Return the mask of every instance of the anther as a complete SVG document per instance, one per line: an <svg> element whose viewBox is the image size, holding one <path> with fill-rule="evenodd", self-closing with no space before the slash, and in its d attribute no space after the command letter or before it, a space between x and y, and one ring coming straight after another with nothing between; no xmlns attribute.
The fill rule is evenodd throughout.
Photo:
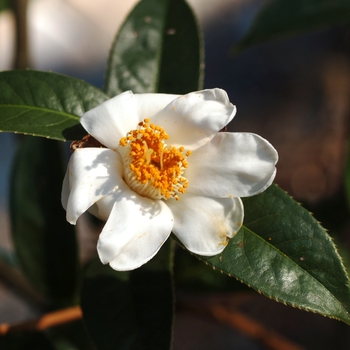
<svg viewBox="0 0 350 350"><path fill-rule="evenodd" d="M155 199L167 199L174 198L180 200L179 194L184 193L188 185L188 180L183 176L185 169L189 166L186 158L191 154L191 150L186 152L183 146L178 148L171 146L167 146L165 142L169 137L162 127L152 124L148 124L150 120L147 117L143 122L139 122L139 130L131 130L126 137L122 138L119 143L121 147L120 149L123 156L125 169L124 179L133 190L143 196Z"/></svg>

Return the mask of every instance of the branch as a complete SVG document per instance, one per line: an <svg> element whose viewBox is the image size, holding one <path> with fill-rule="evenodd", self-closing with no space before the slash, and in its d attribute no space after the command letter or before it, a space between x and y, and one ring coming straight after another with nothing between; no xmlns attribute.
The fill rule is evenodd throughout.
<svg viewBox="0 0 350 350"><path fill-rule="evenodd" d="M12 333L24 331L40 331L63 324L71 322L78 320L82 318L82 312L79 306L76 306L53 312L45 314L37 320L18 324L14 325L10 325L5 323L0 325L0 336L3 336L9 333Z"/></svg>
<svg viewBox="0 0 350 350"><path fill-rule="evenodd" d="M15 69L25 69L29 68L29 60L28 37L27 18L27 14L28 0L13 0L12 3L12 8L14 13L15 21L16 28L15 59L14 65Z"/></svg>

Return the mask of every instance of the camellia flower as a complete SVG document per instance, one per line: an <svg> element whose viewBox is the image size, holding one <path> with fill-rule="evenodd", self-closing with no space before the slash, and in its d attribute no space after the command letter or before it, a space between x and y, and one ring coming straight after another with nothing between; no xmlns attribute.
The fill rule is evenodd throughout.
<svg viewBox="0 0 350 350"><path fill-rule="evenodd" d="M90 135L98 141L96 147L76 148L70 159L62 190L62 203L67 213L67 219L72 225L87 210L106 222L98 241L97 250L102 263L109 263L115 270L129 270L137 268L147 262L156 254L172 232L178 237L188 250L199 255L208 256L219 254L242 226L244 213L241 197L252 196L265 190L273 181L276 171L275 167L278 157L276 150L265 140L256 134L221 132L234 116L237 108L229 102L226 92L220 89L212 89L189 93L183 96L164 94L134 94L129 91L116 96L84 114L80 122Z"/></svg>

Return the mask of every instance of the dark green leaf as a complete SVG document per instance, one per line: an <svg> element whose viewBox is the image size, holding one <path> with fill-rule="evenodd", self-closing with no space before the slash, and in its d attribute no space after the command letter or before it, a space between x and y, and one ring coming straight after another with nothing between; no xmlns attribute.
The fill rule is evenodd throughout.
<svg viewBox="0 0 350 350"><path fill-rule="evenodd" d="M55 345L55 350L96 350L90 338L87 333L86 328L82 320L78 320L76 321L67 323L51 328L48 334L51 343Z"/></svg>
<svg viewBox="0 0 350 350"><path fill-rule="evenodd" d="M117 36L110 52L105 91L111 96L116 95L127 90L131 90L135 93L157 92L181 94L200 89L202 85L203 71L203 58L201 36L196 19L192 11L184 0L143 0L138 3L126 20Z"/></svg>
<svg viewBox="0 0 350 350"><path fill-rule="evenodd" d="M266 5L259 13L256 18L247 34L237 45L234 49L236 52L246 48L275 38L287 36L298 33L302 33L343 23L350 22L350 0L271 0Z"/></svg>
<svg viewBox="0 0 350 350"><path fill-rule="evenodd" d="M147 264L136 270L128 272L118 272L111 269L108 265L104 267L97 259L88 268L83 285L82 298L82 307L85 321L89 332L99 350L110 349L169 349L172 337L173 305L172 271L172 240L168 240L154 258Z"/></svg>
<svg viewBox="0 0 350 350"><path fill-rule="evenodd" d="M244 225L238 233L229 243L222 254L212 257L199 257L205 262L224 272L237 278L272 299L303 309L341 320L350 324L350 298L349 281L342 262L330 237L314 218L296 202L289 197L284 191L275 186L271 186L268 190L257 196L244 199L245 213Z"/></svg>
<svg viewBox="0 0 350 350"><path fill-rule="evenodd" d="M227 274L219 273L210 266L205 264L187 251L188 250L184 249L177 249L175 254L174 265L174 282L177 289L181 289L187 293L199 293L200 295L212 293L239 292L250 289L249 288L235 279L229 277ZM181 244L175 236L173 238Z"/></svg>
<svg viewBox="0 0 350 350"><path fill-rule="evenodd" d="M33 71L9 71L0 73L0 131L7 131L51 138L64 141L69 140L79 139L86 133L79 123L79 117L86 111L100 104L108 98L102 91L83 81L58 74Z"/></svg>
<svg viewBox="0 0 350 350"><path fill-rule="evenodd" d="M67 223L64 210L61 204L61 190L64 173L64 165L61 144L56 141L33 137L24 137L17 154L12 171L10 201L12 234L16 254L23 271L35 287L47 297L51 298L58 302L71 302L77 287L77 276L78 262L77 245L74 227Z"/></svg>

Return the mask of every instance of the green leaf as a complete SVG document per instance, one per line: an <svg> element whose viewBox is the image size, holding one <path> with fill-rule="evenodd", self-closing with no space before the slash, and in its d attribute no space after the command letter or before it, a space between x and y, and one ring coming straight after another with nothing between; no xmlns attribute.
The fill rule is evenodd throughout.
<svg viewBox="0 0 350 350"><path fill-rule="evenodd" d="M259 44L272 39L310 31L312 30L325 28L334 25L345 23L350 21L350 0L270 0L258 14L246 36L234 47L235 53L253 45Z"/></svg>
<svg viewBox="0 0 350 350"><path fill-rule="evenodd" d="M173 241L169 239L153 259L147 264L136 270L128 272L117 272L95 260L87 269L84 281L81 300L84 317L88 330L98 350L111 349L167 349L171 348L173 313L172 260Z"/></svg>
<svg viewBox="0 0 350 350"><path fill-rule="evenodd" d="M245 215L244 225L235 237L231 239L222 254L212 257L198 257L207 263L224 272L237 278L272 299L303 309L341 320L350 325L350 293L348 276L334 245L329 235L309 213L283 191L274 185L260 195L244 199Z"/></svg>
<svg viewBox="0 0 350 350"><path fill-rule="evenodd" d="M64 173L64 165L61 144L56 141L32 137L24 137L14 161L11 179L10 206L12 233L16 256L23 271L36 289L46 296L60 303L71 303L75 295L78 281L78 260L77 245L74 227L67 223L64 210L61 204L61 190Z"/></svg>
<svg viewBox="0 0 350 350"><path fill-rule="evenodd" d="M54 73L49 73L34 71L8 71L0 73L0 131L5 131L28 134L56 139L62 141L79 139L87 133L85 131L79 123L80 116L85 112L100 104L108 98L102 91L83 81Z"/></svg>
<svg viewBox="0 0 350 350"><path fill-rule="evenodd" d="M177 289L179 289L187 294L192 294L196 293L202 295L216 293L226 293L228 292L233 293L247 291L249 288L235 279L228 276L227 274L219 273L210 266L205 264L190 253L185 249L177 249L175 253L174 264L174 282ZM178 242L180 241L173 235L174 239Z"/></svg>
<svg viewBox="0 0 350 350"><path fill-rule="evenodd" d="M182 94L197 90L202 87L203 71L203 51L200 31L195 17L192 11L184 0L143 0L137 4L124 23L113 44L109 58L105 90L109 96L113 96L130 89L135 93L160 92L167 93Z"/></svg>
<svg viewBox="0 0 350 350"><path fill-rule="evenodd" d="M55 345L55 350L96 350L86 330L83 320L78 320L71 322L62 324L51 328L47 335L48 335L50 342Z"/></svg>

